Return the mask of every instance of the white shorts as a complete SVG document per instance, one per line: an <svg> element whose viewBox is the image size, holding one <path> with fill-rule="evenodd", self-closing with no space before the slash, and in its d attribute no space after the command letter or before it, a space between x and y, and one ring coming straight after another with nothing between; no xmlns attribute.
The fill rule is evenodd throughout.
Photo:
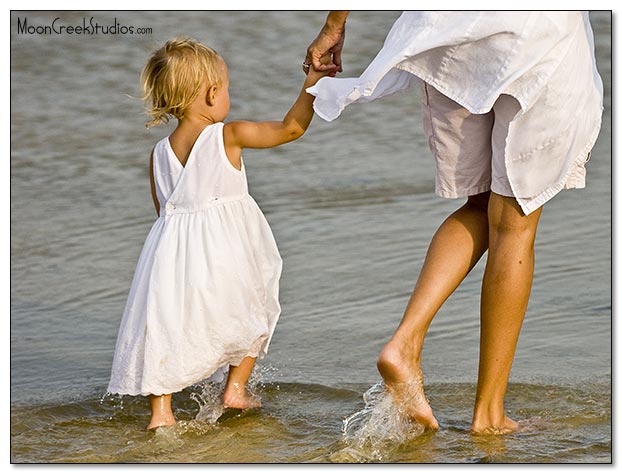
<svg viewBox="0 0 622 474"><path fill-rule="evenodd" d="M433 87L422 81L422 97L424 117L424 130L436 162L436 193L443 197L455 198L471 196L492 190L499 195L514 197L507 175L505 163L505 145L509 123L520 109L519 103L510 95L501 95L490 112L483 114L473 114L457 103L439 92Z"/></svg>

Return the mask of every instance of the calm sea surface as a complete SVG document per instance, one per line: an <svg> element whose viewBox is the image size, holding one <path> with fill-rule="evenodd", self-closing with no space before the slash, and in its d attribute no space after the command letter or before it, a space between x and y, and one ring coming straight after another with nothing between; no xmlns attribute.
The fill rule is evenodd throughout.
<svg viewBox="0 0 622 474"><path fill-rule="evenodd" d="M282 313L268 356L259 363L252 382L265 408L216 422L219 386L204 384L174 395L179 423L172 429L145 432L149 412L145 398L111 397L106 392L118 327L139 252L155 216L149 192L148 155L154 143L172 130L171 126L146 131L137 77L150 51L174 35L188 34L218 49L229 65L232 103L230 119L281 119L302 85L301 63L307 46L323 25L324 12L13 12L11 16L11 225L10 348L11 460L16 463L225 462L607 463L612 460L612 286L611 19L609 12L592 12L598 64L606 89L603 127L589 164L587 189L563 192L545 206L538 235L534 286L505 401L512 417L528 421L528 431L491 439L469 435L477 372L479 291L483 260L443 307L432 324L423 352L427 393L442 428L436 433L417 436L396 420L383 395L375 365L377 355L398 324L435 229L461 202L435 197L433 163L422 131L418 91L392 96L365 106L352 106L338 121L328 124L317 118L302 140L271 150L247 150L245 160L251 191L270 222L284 260L281 293ZM344 58L345 76L359 75L381 46L385 35L400 12L364 12L351 14ZM18 35L18 20L32 26L89 24L90 19L104 26L151 28L151 35Z"/></svg>

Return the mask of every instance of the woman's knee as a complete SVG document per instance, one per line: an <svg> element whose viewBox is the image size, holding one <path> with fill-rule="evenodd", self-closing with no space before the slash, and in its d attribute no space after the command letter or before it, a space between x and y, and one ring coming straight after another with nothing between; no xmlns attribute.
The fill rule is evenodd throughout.
<svg viewBox="0 0 622 474"><path fill-rule="evenodd" d="M492 193L489 200L488 209L488 220L490 237L494 239L496 237L507 237L511 238L535 240L535 236L542 208L537 209L528 215L525 215L515 198L511 197L507 197Z"/></svg>

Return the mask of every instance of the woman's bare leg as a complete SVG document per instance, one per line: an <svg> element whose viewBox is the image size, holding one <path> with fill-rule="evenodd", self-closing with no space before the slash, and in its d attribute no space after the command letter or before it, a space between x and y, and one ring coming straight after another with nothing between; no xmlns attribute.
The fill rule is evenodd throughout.
<svg viewBox="0 0 622 474"><path fill-rule="evenodd" d="M424 338L431 322L440 307L459 285L485 252L488 246L488 217L487 213L489 193L469 197L466 204L449 216L438 229L431 242L419 277L400 324L393 336L381 352L377 365L387 388L410 417L430 429L438 429L438 424L424 395L421 365L421 354Z"/></svg>
<svg viewBox="0 0 622 474"><path fill-rule="evenodd" d="M515 199L491 193L488 216L489 226L489 252L482 285L481 312L480 355L478 384L472 426L473 433L502 433L515 429L518 425L505 415L503 402L518 339L529 298L533 279L534 265L534 245L537 227L541 213L541 208L525 216Z"/></svg>

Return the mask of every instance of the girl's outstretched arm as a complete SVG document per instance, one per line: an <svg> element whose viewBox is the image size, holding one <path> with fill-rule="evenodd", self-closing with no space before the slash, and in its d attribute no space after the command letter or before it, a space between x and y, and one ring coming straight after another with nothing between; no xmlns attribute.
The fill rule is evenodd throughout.
<svg viewBox="0 0 622 474"><path fill-rule="evenodd" d="M233 121L225 124L223 132L226 153L230 161L236 168L240 169L241 149L246 148L271 148L297 139L305 133L313 117L313 103L314 97L306 92L306 88L311 87L327 72L317 72L312 69L306 77L303 87L297 99L282 121L251 122L247 121Z"/></svg>

